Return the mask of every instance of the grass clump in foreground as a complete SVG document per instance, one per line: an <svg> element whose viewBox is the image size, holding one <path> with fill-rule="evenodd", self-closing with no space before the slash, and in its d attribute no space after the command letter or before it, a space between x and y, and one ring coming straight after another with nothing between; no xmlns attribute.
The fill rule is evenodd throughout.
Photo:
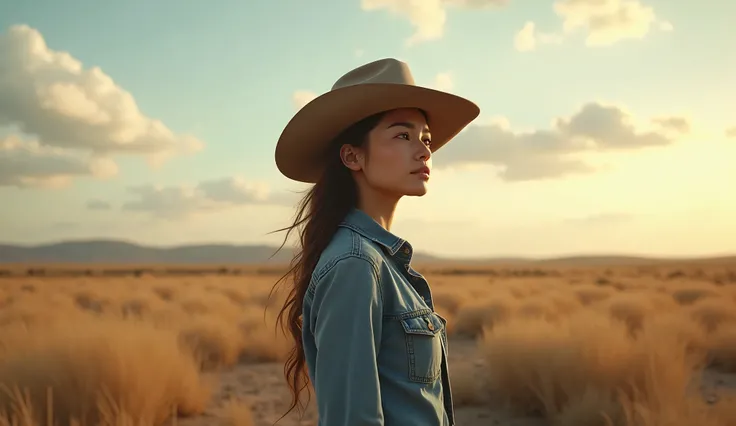
<svg viewBox="0 0 736 426"><path fill-rule="evenodd" d="M672 316L644 323L634 336L626 323L591 311L584 311L553 323L539 318L515 319L494 327L486 332L478 345L486 361L488 390L495 399L499 399L513 409L529 414L542 414L553 426L727 426L736 424L736 410L714 412L697 392L699 373L705 362L705 352L697 333L682 317Z"/></svg>
<svg viewBox="0 0 736 426"><path fill-rule="evenodd" d="M210 403L217 373L240 363L279 361L287 349L286 340L275 333L271 311L264 319L263 291L251 292L243 290L242 281L222 281L204 278L196 286L184 280L163 279L55 280L7 280L0 283L0 426L72 425L89 426L147 426L171 424L178 418L200 415ZM242 401L236 417L238 425L249 424L247 401Z"/></svg>
<svg viewBox="0 0 736 426"><path fill-rule="evenodd" d="M54 424L105 425L154 425L162 423L173 415L188 416L201 413L209 401L210 387L201 376L194 359L181 349L178 336L169 330L159 329L144 323L99 320L48 327L40 330L16 329L12 331L4 330L3 343L5 350L0 356L0 423L26 426L47 424L47 419L53 418Z"/></svg>

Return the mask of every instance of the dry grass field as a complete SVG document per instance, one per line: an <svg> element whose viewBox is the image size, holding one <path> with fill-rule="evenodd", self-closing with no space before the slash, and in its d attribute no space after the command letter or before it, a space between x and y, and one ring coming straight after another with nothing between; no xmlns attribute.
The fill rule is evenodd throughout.
<svg viewBox="0 0 736 426"><path fill-rule="evenodd" d="M442 264L418 267L431 282L438 311L449 319L451 371L459 423L464 426L496 425L613 426L736 426L736 356L736 261L717 262L661 263L604 266L549 263L463 267ZM174 425L271 425L284 411L290 401L279 362L288 348L282 335L274 330L274 319L281 295L277 293L266 311L269 289L278 277L277 270L261 268L126 268L122 267L56 268L48 266L0 268L0 400L0 426L63 425L115 426ZM315 410L311 405L304 418L291 414L277 424L289 426L315 424Z"/></svg>

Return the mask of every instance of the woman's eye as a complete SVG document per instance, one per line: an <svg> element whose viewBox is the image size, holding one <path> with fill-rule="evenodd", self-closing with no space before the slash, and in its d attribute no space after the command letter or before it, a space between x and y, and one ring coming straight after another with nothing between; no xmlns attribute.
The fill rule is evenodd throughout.
<svg viewBox="0 0 736 426"><path fill-rule="evenodd" d="M410 134L405 132L398 135L397 136L397 137L402 138L406 140L411 140L411 136ZM431 140L429 139L424 139L422 142L427 146L431 146Z"/></svg>

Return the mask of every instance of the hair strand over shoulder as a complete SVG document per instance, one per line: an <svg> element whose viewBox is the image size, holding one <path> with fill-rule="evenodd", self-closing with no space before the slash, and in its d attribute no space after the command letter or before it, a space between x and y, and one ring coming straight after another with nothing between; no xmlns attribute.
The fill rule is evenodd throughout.
<svg viewBox="0 0 736 426"><path fill-rule="evenodd" d="M269 294L269 300L279 283L289 283L289 291L277 317L277 325L293 340L293 346L289 352L284 365L284 375L290 390L292 398L291 404L286 412L277 422L283 418L296 408L300 415L304 414L307 405L300 399L301 393L306 389L309 395L309 381L302 338L302 302L309 286L313 272L323 251L327 248L344 217L357 205L358 196L356 186L349 169L344 166L340 157L340 149L345 144L361 147L366 141L369 133L384 115L380 113L363 119L344 131L332 141L326 153L325 166L322 176L306 193L296 207L296 213L291 225L273 232L287 231L283 241L274 255L284 247L294 231L298 232L298 246L291 261L289 269L276 283Z"/></svg>

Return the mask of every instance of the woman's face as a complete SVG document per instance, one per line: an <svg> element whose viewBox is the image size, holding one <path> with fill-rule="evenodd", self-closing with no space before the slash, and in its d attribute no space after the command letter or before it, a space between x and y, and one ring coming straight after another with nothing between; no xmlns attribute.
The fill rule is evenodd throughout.
<svg viewBox="0 0 736 426"><path fill-rule="evenodd" d="M346 161L346 165L352 170L356 172L355 176L360 186L369 186L372 190L399 198L404 195L419 196L426 194L431 168L431 153L430 149L431 137L428 124L422 112L416 109L398 109L386 113L369 134L365 144L360 148L351 147L348 151L343 151L343 160L350 160L350 152L354 153L353 163Z"/></svg>

